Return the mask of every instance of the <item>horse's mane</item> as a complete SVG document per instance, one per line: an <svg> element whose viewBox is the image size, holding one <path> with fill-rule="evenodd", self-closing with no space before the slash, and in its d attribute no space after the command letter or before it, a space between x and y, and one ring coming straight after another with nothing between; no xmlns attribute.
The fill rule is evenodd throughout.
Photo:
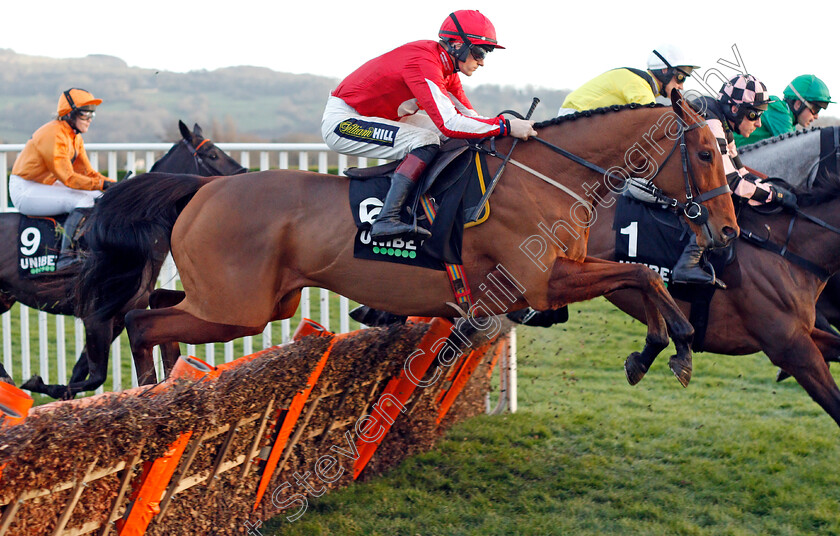
<svg viewBox="0 0 840 536"><path fill-rule="evenodd" d="M742 154L748 152L758 149L765 146L813 132L821 130L822 127L813 126L808 129L798 129L792 132L784 133L773 137L767 138L751 144L738 147L738 152Z"/></svg>
<svg viewBox="0 0 840 536"><path fill-rule="evenodd" d="M795 195L797 196L797 204L803 208L819 205L833 200L840 196L840 182L836 181L817 181L812 189L807 189L803 188L794 190Z"/></svg>
<svg viewBox="0 0 840 536"><path fill-rule="evenodd" d="M659 103L644 104L634 103L624 105L615 105L588 110L580 111L570 114L560 116L535 124L534 127L538 129L543 127L561 124L566 122L573 121L583 118L589 118L593 116L597 116L629 109L648 108L660 108L665 106Z"/></svg>

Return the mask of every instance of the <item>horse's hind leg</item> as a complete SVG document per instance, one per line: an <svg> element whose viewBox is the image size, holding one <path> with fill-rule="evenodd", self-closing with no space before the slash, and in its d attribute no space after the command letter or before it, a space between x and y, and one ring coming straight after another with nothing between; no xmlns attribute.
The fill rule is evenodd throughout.
<svg viewBox="0 0 840 536"><path fill-rule="evenodd" d="M161 309L167 307L171 307L181 302L185 297L185 293L181 291L160 288L152 291L149 297L149 307L152 309ZM161 345L161 353L165 375L168 376L180 356L180 342L173 342L167 344Z"/></svg>
<svg viewBox="0 0 840 536"><path fill-rule="evenodd" d="M179 342L190 344L198 344L216 342L226 342L237 338L260 334L265 326L243 326L213 323L198 318L174 306L160 309L134 310L126 314L126 324L138 378L138 382L143 385L157 382L151 349L155 346Z"/></svg>
<svg viewBox="0 0 840 536"><path fill-rule="evenodd" d="M666 290L661 278L654 272L643 265L628 263L619 263L588 257L582 263L559 258L554 264L549 285L549 299L551 303L569 303L591 299L624 289L637 289L651 302L645 304L645 310L648 320L647 358L661 351L660 347L664 340L661 328L663 320L676 348L677 354L671 358L669 366L682 385L686 386L690 380L692 368L691 359L691 342L695 331Z"/></svg>
<svg viewBox="0 0 840 536"><path fill-rule="evenodd" d="M0 293L0 314L7 312L13 305L17 301L9 295L7 295ZM2 363L0 363L0 380L10 384L15 385L13 380L4 367Z"/></svg>

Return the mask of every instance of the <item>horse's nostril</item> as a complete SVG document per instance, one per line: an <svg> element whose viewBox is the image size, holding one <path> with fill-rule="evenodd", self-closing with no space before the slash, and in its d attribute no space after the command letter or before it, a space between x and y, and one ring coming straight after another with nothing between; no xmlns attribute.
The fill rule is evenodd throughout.
<svg viewBox="0 0 840 536"><path fill-rule="evenodd" d="M736 231L733 227L727 226L723 228L723 233L729 240L736 238L738 235L738 231Z"/></svg>

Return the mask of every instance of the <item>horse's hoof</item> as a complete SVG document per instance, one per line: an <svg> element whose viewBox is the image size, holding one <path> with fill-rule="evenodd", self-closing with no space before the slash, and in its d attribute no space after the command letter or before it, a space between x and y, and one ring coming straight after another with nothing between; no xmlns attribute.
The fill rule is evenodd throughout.
<svg viewBox="0 0 840 536"><path fill-rule="evenodd" d="M624 366L625 373L629 384L631 385L635 385L640 382L648 370L640 361L641 355L639 352L634 352L629 355L625 361Z"/></svg>
<svg viewBox="0 0 840 536"><path fill-rule="evenodd" d="M365 325L372 327L383 327L395 324L404 325L408 316L397 315L384 311L375 309L362 305L350 311L349 316L353 319Z"/></svg>
<svg viewBox="0 0 840 536"><path fill-rule="evenodd" d="M692 363L690 357L686 358L676 355L672 355L669 361L669 367L683 387L687 387L688 384L691 378L692 370Z"/></svg>
<svg viewBox="0 0 840 536"><path fill-rule="evenodd" d="M34 375L19 387L22 389L29 390L33 392L38 392L40 393L45 385L42 378L38 375Z"/></svg>
<svg viewBox="0 0 840 536"><path fill-rule="evenodd" d="M792 376L783 370L779 369L777 374L776 381L776 382L780 382Z"/></svg>

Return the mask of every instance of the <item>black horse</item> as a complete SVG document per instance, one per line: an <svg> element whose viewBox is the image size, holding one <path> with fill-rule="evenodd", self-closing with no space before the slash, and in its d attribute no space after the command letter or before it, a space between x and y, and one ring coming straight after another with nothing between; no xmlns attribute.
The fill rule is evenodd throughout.
<svg viewBox="0 0 840 536"><path fill-rule="evenodd" d="M1 213L0 218L0 314L7 311L17 302L51 314L76 315L76 277L82 262L76 262L51 274L29 279L20 277L18 270L17 234L21 217L18 213ZM146 307L168 250L168 244L159 244L155 249L151 276L147 285L120 311L105 322L93 322L81 316L85 330L85 347L75 365L68 385L46 384L37 374L20 386L24 389L62 399L70 399L80 392L96 389L106 381L110 344L124 330L124 314L131 309ZM195 124L192 133L182 121L178 122L183 139L174 145L169 152L154 164L153 170L174 173L185 173L206 176L217 176L243 173L247 170L203 136L201 128ZM12 384L12 380L0 363L0 378Z"/></svg>

